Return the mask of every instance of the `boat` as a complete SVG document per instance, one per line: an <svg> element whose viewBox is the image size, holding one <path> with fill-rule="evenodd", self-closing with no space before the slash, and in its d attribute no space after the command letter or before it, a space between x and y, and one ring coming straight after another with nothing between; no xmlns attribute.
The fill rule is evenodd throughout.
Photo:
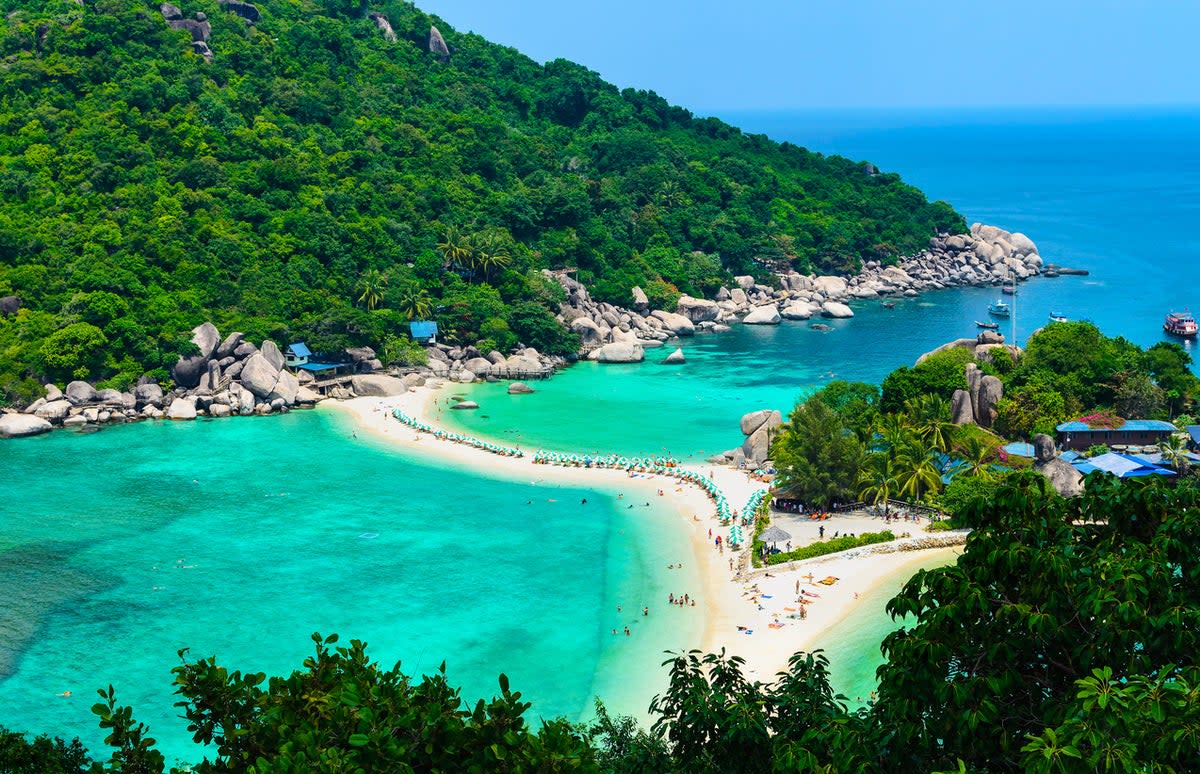
<svg viewBox="0 0 1200 774"><path fill-rule="evenodd" d="M896 306L894 301L887 301L885 302L881 302L881 306L887 309L892 309Z"/></svg>
<svg viewBox="0 0 1200 774"><path fill-rule="evenodd" d="M1016 295L1016 287L1009 285L1004 285L1001 289L1001 293L1008 295Z"/></svg>
<svg viewBox="0 0 1200 774"><path fill-rule="evenodd" d="M985 329L995 330L999 328L999 323L993 322L985 322L976 320L975 322L976 326L980 328Z"/></svg>
<svg viewBox="0 0 1200 774"><path fill-rule="evenodd" d="M1049 315L1049 323L1055 323L1068 322L1068 318L1064 315L1058 314L1052 311L1051 311Z"/></svg>
<svg viewBox="0 0 1200 774"><path fill-rule="evenodd" d="M1197 323L1193 315L1189 311L1181 313L1172 312L1167 315L1163 324L1163 328L1166 333L1178 336L1190 338L1196 337L1198 329Z"/></svg>
<svg viewBox="0 0 1200 774"><path fill-rule="evenodd" d="M996 301L989 305L988 310L989 314L999 317L1010 317L1010 308L1008 304L1001 299L997 299Z"/></svg>

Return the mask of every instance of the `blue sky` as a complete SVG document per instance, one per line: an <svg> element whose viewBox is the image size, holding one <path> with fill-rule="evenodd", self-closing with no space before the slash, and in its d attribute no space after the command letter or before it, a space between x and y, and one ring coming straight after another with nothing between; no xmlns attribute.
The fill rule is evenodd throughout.
<svg viewBox="0 0 1200 774"><path fill-rule="evenodd" d="M653 89L669 100L698 111L851 107L1126 105L1200 104L1200 90L1195 39L1200 27L1200 0L867 0L746 0L742 3L707 0L615 0L581 3L564 0L417 0L418 6L447 20L453 26L519 49L540 61L561 57L580 62L618 85Z"/></svg>

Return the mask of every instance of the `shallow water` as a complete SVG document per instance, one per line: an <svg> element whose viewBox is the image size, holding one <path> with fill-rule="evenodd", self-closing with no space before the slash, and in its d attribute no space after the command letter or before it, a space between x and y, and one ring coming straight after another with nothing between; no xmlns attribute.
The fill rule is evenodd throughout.
<svg viewBox="0 0 1200 774"><path fill-rule="evenodd" d="M605 683L605 697L619 712L644 715L645 682L656 678L662 650L697 646L700 616L640 616L640 606L698 585L694 568L668 573L659 568L686 558L687 543L677 516L654 508L618 508L614 492L501 481L427 465L363 438L353 439L346 419L326 410L267 419L140 424L84 435L64 431L2 447L6 469L38 471L36 481L7 476L0 480L0 501L23 504L0 518L0 594L9 601L0 620L0 725L81 737L98 748L101 736L89 711L95 689L114 683L121 701L132 704L169 756L188 756L190 744L172 706L170 670L181 647L197 658L216 654L224 666L272 674L293 670L311 650L313 630L366 640L385 667L399 660L410 675L432 672L443 659L468 700L495 693L497 675L504 671L543 716L587 716L598 679ZM622 690L597 665L631 678L638 691ZM609 630L629 624L634 636L613 637Z"/></svg>

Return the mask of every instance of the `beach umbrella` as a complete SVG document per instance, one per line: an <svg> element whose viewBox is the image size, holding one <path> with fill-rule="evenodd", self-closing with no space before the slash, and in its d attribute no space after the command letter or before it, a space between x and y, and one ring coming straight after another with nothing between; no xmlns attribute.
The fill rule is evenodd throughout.
<svg viewBox="0 0 1200 774"><path fill-rule="evenodd" d="M790 533L776 526L770 526L760 535L760 539L766 542L783 542L791 539Z"/></svg>

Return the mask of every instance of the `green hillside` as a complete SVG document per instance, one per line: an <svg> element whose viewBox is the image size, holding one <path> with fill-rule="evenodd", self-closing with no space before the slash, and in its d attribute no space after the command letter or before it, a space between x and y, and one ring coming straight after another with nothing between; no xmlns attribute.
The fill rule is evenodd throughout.
<svg viewBox="0 0 1200 774"><path fill-rule="evenodd" d="M671 304L678 292L711 293L731 273L768 274L771 268L846 272L866 258L888 259L920 249L935 231L962 231L966 224L951 208L869 165L780 144L670 105L652 92L617 89L580 65L562 60L539 64L515 51L454 29L405 2L261 0L254 24L213 0L179 0L185 18L206 13L212 62L193 51L188 31L171 29L156 3L134 0L0 0L0 297L19 296L20 312L0 312L0 393L18 402L34 392L36 379L90 378L118 387L175 361L192 327L205 320L258 337L303 338L316 350L368 343L396 358L409 315L433 314L452 339L511 347L518 340L551 351L571 350L572 340L550 316L559 289L541 278L541 268L572 267L599 299L628 304L634 284L646 289L653 304ZM436 24L450 49L449 58L429 52L430 26ZM390 41L367 11L380 12L396 33Z"/></svg>

